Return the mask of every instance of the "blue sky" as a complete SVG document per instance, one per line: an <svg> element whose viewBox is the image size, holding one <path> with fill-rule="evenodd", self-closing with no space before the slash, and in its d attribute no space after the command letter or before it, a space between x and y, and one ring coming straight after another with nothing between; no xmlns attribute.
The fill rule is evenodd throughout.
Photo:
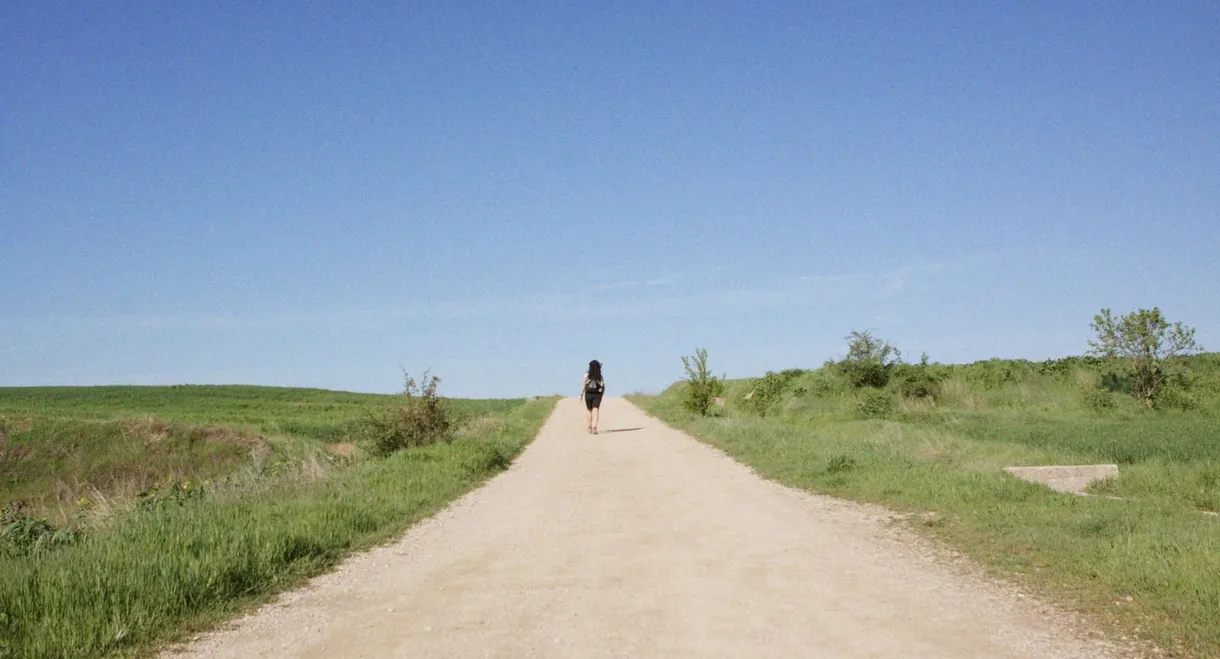
<svg viewBox="0 0 1220 659"><path fill-rule="evenodd" d="M391 392L401 389L401 368L441 374L443 394L479 397L575 392L588 359L602 359L611 391L658 390L682 376L680 356L705 346L716 369L733 377L819 364L842 353L848 331L869 328L909 353L951 363L998 357L1048 358L1084 352L1093 313L1154 306L1195 328L1204 347L1220 349L1220 9L1211 2L510 2L46 2L0 4L0 385L244 383Z"/></svg>

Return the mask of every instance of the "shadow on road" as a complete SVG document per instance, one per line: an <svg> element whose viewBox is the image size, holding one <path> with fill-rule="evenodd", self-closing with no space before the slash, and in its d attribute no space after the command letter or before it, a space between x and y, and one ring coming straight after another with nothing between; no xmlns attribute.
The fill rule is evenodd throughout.
<svg viewBox="0 0 1220 659"><path fill-rule="evenodd" d="M611 429L604 430L600 430L599 434L613 433L624 432L629 432L642 430L642 428L637 427L635 428Z"/></svg>

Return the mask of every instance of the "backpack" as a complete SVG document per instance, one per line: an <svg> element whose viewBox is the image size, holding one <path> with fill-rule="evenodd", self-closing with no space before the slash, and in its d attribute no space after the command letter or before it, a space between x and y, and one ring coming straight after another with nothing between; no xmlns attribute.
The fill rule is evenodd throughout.
<svg viewBox="0 0 1220 659"><path fill-rule="evenodd" d="M600 394L604 393L604 380L599 380L589 379L586 383L585 392L592 394Z"/></svg>

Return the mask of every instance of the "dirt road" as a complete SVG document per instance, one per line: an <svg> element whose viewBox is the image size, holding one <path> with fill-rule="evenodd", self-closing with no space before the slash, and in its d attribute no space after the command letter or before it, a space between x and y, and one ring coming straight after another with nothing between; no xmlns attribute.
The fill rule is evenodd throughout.
<svg viewBox="0 0 1220 659"><path fill-rule="evenodd" d="M511 469L395 543L360 556L304 588L184 650L190 657L563 657L782 657L1025 658L1117 656L1099 642L1081 640L1070 628L1069 619L1015 593L968 575L887 522L883 511L795 492L762 480L718 452L650 418L622 399L605 400L601 435L586 435L579 400L562 400L539 436Z"/></svg>

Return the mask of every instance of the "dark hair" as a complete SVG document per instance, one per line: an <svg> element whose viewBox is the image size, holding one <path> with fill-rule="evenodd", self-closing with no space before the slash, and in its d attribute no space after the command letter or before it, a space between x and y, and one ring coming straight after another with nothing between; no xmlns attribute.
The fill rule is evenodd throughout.
<svg viewBox="0 0 1220 659"><path fill-rule="evenodd" d="M592 380L602 380L601 367L600 362L596 360L592 360L589 364L588 371L588 377Z"/></svg>

